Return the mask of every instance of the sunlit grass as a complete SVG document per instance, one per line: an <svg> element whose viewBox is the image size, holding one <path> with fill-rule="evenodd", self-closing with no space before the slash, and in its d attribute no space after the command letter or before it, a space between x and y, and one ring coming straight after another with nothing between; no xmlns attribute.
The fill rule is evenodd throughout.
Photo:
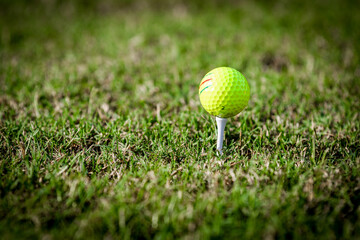
<svg viewBox="0 0 360 240"><path fill-rule="evenodd" d="M65 6L66 11L55 11L50 5L43 9L34 7L34 15L24 8L24 16L1 16L0 113L0 233L5 239L26 238L147 238L170 239L182 237L192 239L217 238L265 238L326 239L359 237L359 181L360 177L359 134L359 39L359 18L352 4L343 4L344 11L337 11L340 3L334 2L324 11L320 3L300 5L281 3L270 6L245 2L239 5L196 7L188 8L183 3L160 10L133 6L122 10L110 9L92 11ZM230 66L242 72L248 80L251 88L249 107L241 114L229 120L226 130L224 157L216 157L215 120L203 110L198 99L198 84L205 73L218 66Z"/></svg>

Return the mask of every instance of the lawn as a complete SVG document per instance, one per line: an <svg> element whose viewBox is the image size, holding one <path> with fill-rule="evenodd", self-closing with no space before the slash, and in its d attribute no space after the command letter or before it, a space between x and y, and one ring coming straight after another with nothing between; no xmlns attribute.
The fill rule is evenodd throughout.
<svg viewBox="0 0 360 240"><path fill-rule="evenodd" d="M360 239L360 12L354 1L241 1L164 1L72 1L4 0L0 5L0 233L1 239L220 239ZM241 114L229 119L225 132L224 155L216 156L216 120L201 107L198 94L200 80L209 70L220 66L229 66L241 71L248 80L251 90L249 105Z"/></svg>

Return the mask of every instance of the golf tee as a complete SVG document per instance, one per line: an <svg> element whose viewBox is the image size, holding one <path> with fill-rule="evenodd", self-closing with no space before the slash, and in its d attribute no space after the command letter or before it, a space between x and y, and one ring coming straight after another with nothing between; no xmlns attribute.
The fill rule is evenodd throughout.
<svg viewBox="0 0 360 240"><path fill-rule="evenodd" d="M216 117L217 127L217 149L220 155L222 155L223 142L224 136L224 130L226 125L227 119L225 118Z"/></svg>

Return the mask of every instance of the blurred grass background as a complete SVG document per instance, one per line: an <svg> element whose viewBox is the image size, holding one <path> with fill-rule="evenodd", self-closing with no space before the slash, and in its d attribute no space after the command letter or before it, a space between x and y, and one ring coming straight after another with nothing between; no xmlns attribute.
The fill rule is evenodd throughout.
<svg viewBox="0 0 360 240"><path fill-rule="evenodd" d="M355 239L359 237L360 192L359 123L360 100L359 96L360 16L356 1L66 1L15 1L5 0L0 2L0 177L0 232L4 239L25 238L59 239L64 238L155 238L160 239L183 238L195 239L220 238L292 238ZM245 75L251 87L251 98L247 109L229 122L226 132L225 158L217 158L214 152L216 140L214 120L201 108L198 98L198 85L203 75L217 66L229 66L237 69Z"/></svg>

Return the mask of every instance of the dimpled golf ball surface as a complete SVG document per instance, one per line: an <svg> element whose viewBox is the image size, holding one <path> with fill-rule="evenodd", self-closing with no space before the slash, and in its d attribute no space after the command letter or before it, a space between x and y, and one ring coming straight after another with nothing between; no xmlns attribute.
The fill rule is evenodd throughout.
<svg viewBox="0 0 360 240"><path fill-rule="evenodd" d="M219 67L207 73L201 81L199 88L200 101L205 110L212 115L224 118L226 118L234 116L241 112L247 105L249 100L250 94L250 88L248 83L245 77L241 73L236 70L232 68L226 67Z"/></svg>

